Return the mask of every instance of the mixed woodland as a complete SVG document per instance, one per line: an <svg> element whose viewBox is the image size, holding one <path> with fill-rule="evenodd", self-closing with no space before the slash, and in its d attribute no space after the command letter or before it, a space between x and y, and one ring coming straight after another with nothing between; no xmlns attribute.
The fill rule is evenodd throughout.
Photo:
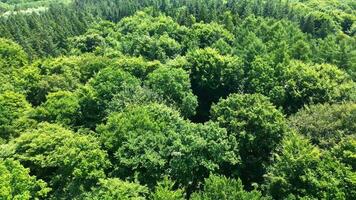
<svg viewBox="0 0 356 200"><path fill-rule="evenodd" d="M355 200L356 194L356 2L352 0L64 0L0 0L0 200L61 199L96 200L268 200L276 199L303 200Z"/></svg>

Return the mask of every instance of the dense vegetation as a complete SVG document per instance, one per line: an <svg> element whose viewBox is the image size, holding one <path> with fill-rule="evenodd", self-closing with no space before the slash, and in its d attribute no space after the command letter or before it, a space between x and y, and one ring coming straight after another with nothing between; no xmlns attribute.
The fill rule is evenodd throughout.
<svg viewBox="0 0 356 200"><path fill-rule="evenodd" d="M142 0L88 0L54 1L1 0L0 5L0 199L61 199L176 200L325 199L356 200L356 6L353 0Z"/></svg>

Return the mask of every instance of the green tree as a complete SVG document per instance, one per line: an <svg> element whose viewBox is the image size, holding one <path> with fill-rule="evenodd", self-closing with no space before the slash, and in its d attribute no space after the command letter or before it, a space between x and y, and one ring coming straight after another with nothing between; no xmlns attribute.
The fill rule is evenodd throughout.
<svg viewBox="0 0 356 200"><path fill-rule="evenodd" d="M96 76L89 80L85 87L82 87L78 92L80 101L81 111L83 117L82 122L88 124L91 128L95 127L95 124L103 120L107 114L108 107L114 96L128 89L136 88L141 85L141 81L135 77L119 68L113 67L108 67L101 70ZM85 122L88 121L89 123Z"/></svg>
<svg viewBox="0 0 356 200"><path fill-rule="evenodd" d="M141 57L131 57L125 56L121 58L120 58L114 63L112 65L127 72L136 77L142 80L146 79L148 75L154 71L155 70L162 66L160 62L158 61L148 61Z"/></svg>
<svg viewBox="0 0 356 200"><path fill-rule="evenodd" d="M31 105L25 99L24 95L9 91L0 94L0 143L8 141L20 135L21 131L33 125L32 121L27 118L32 109Z"/></svg>
<svg viewBox="0 0 356 200"><path fill-rule="evenodd" d="M218 200L216 199L223 200L252 200L269 199L262 197L261 193L255 190L251 191L252 192L245 191L241 180L230 179L223 176L214 175L210 175L209 178L205 179L203 191L199 192L193 193L191 199L194 200Z"/></svg>
<svg viewBox="0 0 356 200"><path fill-rule="evenodd" d="M31 65L26 67L21 74L21 81L23 89L25 90L27 95L27 99L34 105L38 106L46 100L46 96L51 92L56 92L62 90L73 91L77 89L80 85L80 78L81 76L79 66L78 58L72 57L59 57L52 59L47 59L43 61L38 61Z"/></svg>
<svg viewBox="0 0 356 200"><path fill-rule="evenodd" d="M222 172L222 165L228 164L232 165L238 161L232 149L234 143L234 139L228 137L225 130L220 128L215 124L193 124L180 117L179 113L168 107L158 104L150 104L141 106L130 106L124 112L111 114L106 124L99 126L97 130L100 135L101 141L111 157L113 169L110 174L124 179L127 178L133 179L135 177L142 183L152 187L165 176L169 176L179 184L192 189L211 172Z"/></svg>
<svg viewBox="0 0 356 200"><path fill-rule="evenodd" d="M355 172L356 168L356 139L354 135L350 136L347 136L342 139L332 150L332 155L333 155L341 162L351 167Z"/></svg>
<svg viewBox="0 0 356 200"><path fill-rule="evenodd" d="M74 38L71 39L71 45L73 49L72 51L78 51L81 53L91 53L96 51L98 47L106 45L104 40L105 40L100 34L96 33L87 33L84 35L78 36Z"/></svg>
<svg viewBox="0 0 356 200"><path fill-rule="evenodd" d="M295 114L289 117L289 122L290 126L296 129L300 133L304 135L310 139L313 144L317 145L321 148L329 149L337 144L344 137L348 135L353 135L356 131L356 126L354 122L356 121L356 104L351 102L350 103L334 104L321 104L308 106L299 111Z"/></svg>
<svg viewBox="0 0 356 200"><path fill-rule="evenodd" d="M117 27L113 22L107 21L100 21L92 24L84 34L70 38L69 39L70 52L73 54L80 54L90 52L88 53L93 53L96 55L100 55L113 57L114 56L121 55L119 39L121 35Z"/></svg>
<svg viewBox="0 0 356 200"><path fill-rule="evenodd" d="M291 62L288 68L285 72L284 78L283 78L286 90L286 99L283 106L288 112L295 112L304 105L310 103L339 102L343 100L355 99L355 84L347 74L339 69L335 66L326 64L311 65L296 61L295 62Z"/></svg>
<svg viewBox="0 0 356 200"><path fill-rule="evenodd" d="M21 84L18 84L18 80L20 77L19 73L28 62L28 57L23 48L14 42L6 39L0 38L0 83L1 87L0 88L0 92L5 92L6 90L10 90L22 93L21 88Z"/></svg>
<svg viewBox="0 0 356 200"><path fill-rule="evenodd" d="M167 102L159 95L147 87L135 86L130 87L130 86L121 91L114 95L114 96L108 105L105 113L123 112L127 107L135 105L146 105L152 103L158 103L167 104Z"/></svg>
<svg viewBox="0 0 356 200"><path fill-rule="evenodd" d="M280 105L284 103L286 92L284 88L281 83L281 77L283 77L283 73L285 70L285 65L281 64L276 65L272 58L268 53L264 56L256 56L254 60L248 65L250 65L246 71L246 75L247 79L245 85L245 91L248 93L259 93L269 97L275 105Z"/></svg>
<svg viewBox="0 0 356 200"><path fill-rule="evenodd" d="M166 100L168 104L172 104L173 106L177 107L180 112L181 112L183 116L187 117L194 116L196 108L198 104L196 96L192 92L189 76L187 72L182 69L178 69L163 67L156 70L148 76L147 81L144 83L155 92Z"/></svg>
<svg viewBox="0 0 356 200"><path fill-rule="evenodd" d="M259 94L232 94L226 99L222 99L216 104L212 106L211 112L212 120L217 122L222 127L226 128L229 134L235 137L238 143L237 151L241 158L242 163L238 168L238 174L248 187L254 182L262 182L262 176L265 172L265 166L269 164L272 151L274 151L284 135L288 132L287 123L282 113L274 107L268 98Z"/></svg>
<svg viewBox="0 0 356 200"><path fill-rule="evenodd" d="M88 200L113 200L111 199L120 200L145 200L148 193L148 189L144 186L142 186L137 183L126 182L116 178L112 178L108 179L101 179L99 182L98 186L94 187L91 192L84 193L81 198L81 199Z"/></svg>
<svg viewBox="0 0 356 200"><path fill-rule="evenodd" d="M75 58L74 56L70 57L71 60L76 60L80 73L80 82L84 84L91 78L95 76L99 71L112 64L113 60L107 57L100 56L96 56L92 54L83 54Z"/></svg>
<svg viewBox="0 0 356 200"><path fill-rule="evenodd" d="M208 24L200 23L193 24L192 28L193 39L196 40L196 41L198 48L204 48L213 46L214 44L220 40L224 41L224 42L229 45L233 45L232 44L234 40L234 35L227 30L221 25L213 22L213 23Z"/></svg>
<svg viewBox="0 0 356 200"><path fill-rule="evenodd" d="M244 73L242 61L238 57L226 55L226 56L220 55L216 50L209 48L192 51L186 57L187 61L187 65L186 67L190 74L193 92L198 96L199 104L199 113L203 119L207 117L211 102L218 101L219 98L224 97L233 92L240 92L243 88Z"/></svg>
<svg viewBox="0 0 356 200"><path fill-rule="evenodd" d="M100 106L105 107L110 101L114 95L121 91L126 87L131 86L136 86L140 85L140 81L139 80L128 73L123 71L123 70L112 67L109 67L102 70L92 79L88 82L88 86L92 88L94 90L95 96L95 97L99 103Z"/></svg>
<svg viewBox="0 0 356 200"><path fill-rule="evenodd" d="M184 200L184 190L180 189L174 190L174 188L175 182L166 177L160 182L158 182L155 188L155 191L152 193L151 198L153 200Z"/></svg>
<svg viewBox="0 0 356 200"><path fill-rule="evenodd" d="M41 180L37 180L35 176L30 176L30 170L25 168L17 161L10 159L6 159L4 160L0 159L0 181L1 179L0 188L0 199L7 200L15 199L28 200L32 199L45 198L47 194L51 189L47 187L47 184Z"/></svg>
<svg viewBox="0 0 356 200"><path fill-rule="evenodd" d="M1 150L1 157L9 158L13 158L20 161L25 167L30 169L31 173L37 177L47 182L52 189L51 196L58 198L72 198L84 191L88 190L97 183L100 178L105 178L104 170L109 164L106 153L101 150L97 138L89 135L83 135L77 134L58 125L45 123L41 123L36 129L30 129L14 140L7 145L3 146Z"/></svg>
<svg viewBox="0 0 356 200"><path fill-rule="evenodd" d="M293 133L284 139L280 148L273 157L274 163L268 169L265 186L269 194L275 199L284 199L293 197L297 199L351 199L355 198L355 185L354 173L348 168L326 153L322 152L311 144L308 140L297 134Z"/></svg>
<svg viewBox="0 0 356 200"><path fill-rule="evenodd" d="M312 12L303 18L302 22L301 27L302 30L313 35L317 37L323 38L327 36L329 34L334 33L336 28L334 23L335 23L330 16L322 12L316 11L317 12Z"/></svg>
<svg viewBox="0 0 356 200"><path fill-rule="evenodd" d="M58 91L60 92L50 93L46 98L46 102L42 104L34 110L32 118L33 118L39 121L46 121L52 123L58 123L63 125L74 126L79 124L79 120L81 116L80 109L79 99L76 94L71 92L65 91Z"/></svg>
<svg viewBox="0 0 356 200"><path fill-rule="evenodd" d="M8 67L17 69L22 67L28 63L28 57L27 55L21 46L10 40L2 38L0 38L0 60L1 58L3 64ZM1 71L3 74L2 70L6 70L6 68L1 68Z"/></svg>
<svg viewBox="0 0 356 200"><path fill-rule="evenodd" d="M161 14L155 15L153 9L148 9L136 13L133 16L122 19L118 24L118 29L122 36L120 40L123 53L134 56L142 56L150 60L157 60L164 61L169 58L173 58L182 53L186 49L190 42L188 36L188 29L181 26L172 19Z"/></svg>

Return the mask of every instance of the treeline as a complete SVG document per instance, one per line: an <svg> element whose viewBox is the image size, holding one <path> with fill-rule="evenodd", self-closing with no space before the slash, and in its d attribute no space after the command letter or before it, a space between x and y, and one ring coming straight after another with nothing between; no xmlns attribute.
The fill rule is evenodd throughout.
<svg viewBox="0 0 356 200"><path fill-rule="evenodd" d="M231 16L233 19L238 18L244 18L251 15L266 17L277 19L285 19L295 22L301 29L305 33L307 33L316 38L324 39L341 31L347 35L351 36L355 36L355 23L354 4L350 1L342 1L328 0L326 4L324 1L312 0L300 2L298 1L274 0L270 1L258 0L210 0L206 1L198 0L177 1L165 0L134 0L130 1L122 0L106 0L102 1L80 0L65 6L50 6L48 12L30 13L19 13L5 17L0 17L0 37L12 39L22 45L29 54L31 58L53 56L68 52L66 37L81 34L91 20L89 18L100 18L116 22L126 16L132 15L133 13L146 7L151 7L170 16L180 24L185 25L191 25L193 20L208 22L225 20ZM55 47L56 51L51 50L49 47Z"/></svg>
<svg viewBox="0 0 356 200"><path fill-rule="evenodd" d="M84 32L87 28L89 24L93 21L93 17L91 15L84 12L77 12L75 9L62 4L52 4L46 11L27 13L19 13L0 17L0 37L11 39L19 43L29 55L32 60L43 57L56 56L66 53L68 48L67 37L78 35Z"/></svg>
<svg viewBox="0 0 356 200"><path fill-rule="evenodd" d="M122 0L104 1L81 0L74 3L79 7L88 9L97 15L112 21L118 21L124 16L131 15L136 11L149 6L161 11L172 17L182 24L189 24L190 16L194 16L199 21L209 22L219 20L226 12L243 17L248 16L252 14L257 16L270 17L277 19L287 19L298 23L303 31L311 34L317 37L324 37L329 34L341 30L348 34L355 35L355 26L352 25L355 18L355 6L351 0L344 1L330 0L324 1L314 0L302 1L274 0L270 1L262 0L209 0L205 1L201 0L187 0L183 1L159 0L142 0L144 1L135 0L127 2Z"/></svg>
<svg viewBox="0 0 356 200"><path fill-rule="evenodd" d="M49 0L1 0L0 3L0 15L4 15L5 13L9 14L12 12L30 12L30 11L40 7L47 7L52 3L56 2L57 1ZM71 0L62 0L61 2L67 3L71 2Z"/></svg>

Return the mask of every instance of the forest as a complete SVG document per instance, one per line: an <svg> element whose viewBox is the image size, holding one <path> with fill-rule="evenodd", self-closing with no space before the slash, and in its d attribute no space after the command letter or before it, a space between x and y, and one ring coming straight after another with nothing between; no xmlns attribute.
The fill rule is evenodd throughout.
<svg viewBox="0 0 356 200"><path fill-rule="evenodd" d="M356 200L356 1L352 0L61 0L0 0L0 200L40 200L44 199L63 200L321 200Z"/></svg>

